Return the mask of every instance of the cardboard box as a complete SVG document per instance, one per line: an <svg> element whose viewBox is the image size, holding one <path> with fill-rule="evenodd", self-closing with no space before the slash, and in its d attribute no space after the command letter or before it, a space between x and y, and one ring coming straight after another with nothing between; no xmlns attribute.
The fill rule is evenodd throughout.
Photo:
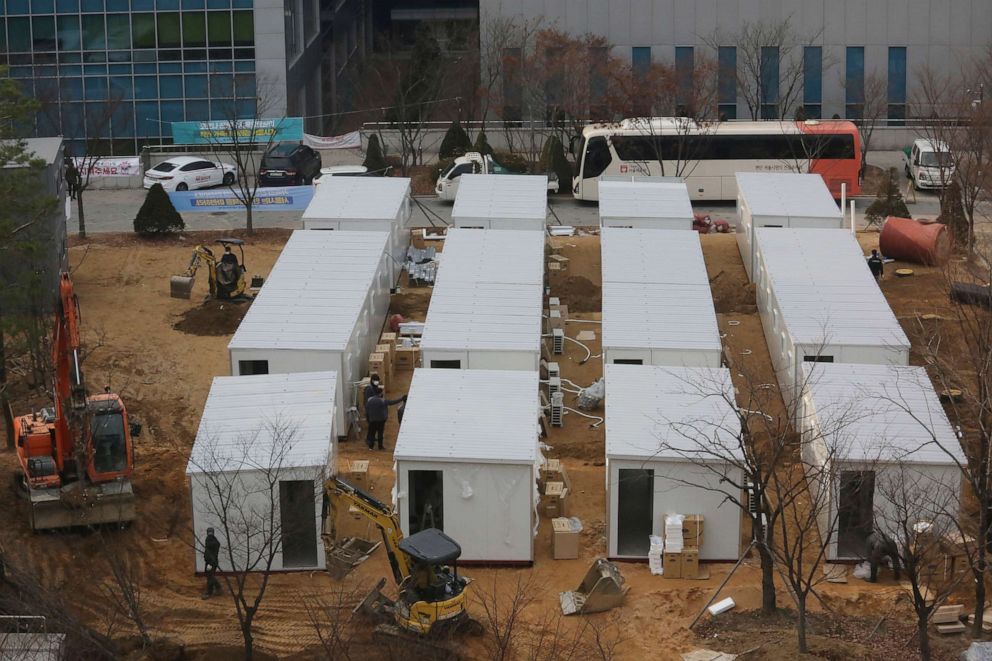
<svg viewBox="0 0 992 661"><path fill-rule="evenodd" d="M414 347L398 346L395 351L395 367L397 371L410 371L416 368L419 362L420 356L420 347Z"/></svg>
<svg viewBox="0 0 992 661"><path fill-rule="evenodd" d="M382 344L389 344L395 348L397 343L397 334L390 332L382 333L379 343Z"/></svg>
<svg viewBox="0 0 992 661"><path fill-rule="evenodd" d="M683 542L686 547L698 548L703 545L704 533L704 519L703 515L695 514L685 515L683 523Z"/></svg>
<svg viewBox="0 0 992 661"><path fill-rule="evenodd" d="M695 579L699 578L699 554L698 549L685 549L682 553L681 566L682 578L687 579Z"/></svg>
<svg viewBox="0 0 992 661"><path fill-rule="evenodd" d="M553 551L553 555L554 559L575 559L579 557L579 544L580 532L572 530L570 520L563 517L552 519Z"/></svg>
<svg viewBox="0 0 992 661"><path fill-rule="evenodd" d="M663 558L664 558L663 563L664 570L663 577L667 579L677 579L682 578L682 553L675 553L665 552Z"/></svg>
<svg viewBox="0 0 992 661"><path fill-rule="evenodd" d="M556 262L549 262L547 265L548 271L556 272L560 272L562 270L560 264Z"/></svg>
<svg viewBox="0 0 992 661"><path fill-rule="evenodd" d="M543 495L541 499L542 509L545 517L552 518L565 517L567 514L567 502L568 490L563 482L546 482Z"/></svg>
<svg viewBox="0 0 992 661"><path fill-rule="evenodd" d="M393 348L390 344L378 344L375 348L375 353L382 353L387 367L388 376L391 377L394 369Z"/></svg>
<svg viewBox="0 0 992 661"><path fill-rule="evenodd" d="M542 466L540 474L540 480L543 485L551 482L562 482L566 488L571 488L570 480L564 466L559 459L548 459Z"/></svg>
<svg viewBox="0 0 992 661"><path fill-rule="evenodd" d="M386 357L381 353L370 353L368 361L368 370L369 374L378 374L380 378L384 381L388 375L388 365L386 361Z"/></svg>
<svg viewBox="0 0 992 661"><path fill-rule="evenodd" d="M347 480L355 485L367 489L368 481L369 460L351 460L348 465Z"/></svg>

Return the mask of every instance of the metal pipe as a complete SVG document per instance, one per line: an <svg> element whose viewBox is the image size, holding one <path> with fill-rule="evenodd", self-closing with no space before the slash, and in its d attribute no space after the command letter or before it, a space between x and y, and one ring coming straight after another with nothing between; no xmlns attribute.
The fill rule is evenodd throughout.
<svg viewBox="0 0 992 661"><path fill-rule="evenodd" d="M841 189L840 208L843 214L846 208L846 181L841 184Z"/></svg>
<svg viewBox="0 0 992 661"><path fill-rule="evenodd" d="M856 234L856 223L855 200L851 198L850 202L851 220L851 230L852 234Z"/></svg>

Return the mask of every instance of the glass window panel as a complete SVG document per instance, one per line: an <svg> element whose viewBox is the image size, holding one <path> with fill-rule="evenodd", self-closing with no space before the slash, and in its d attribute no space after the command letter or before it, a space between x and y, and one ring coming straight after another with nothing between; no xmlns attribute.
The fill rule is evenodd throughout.
<svg viewBox="0 0 992 661"><path fill-rule="evenodd" d="M154 48L156 44L155 35L155 21L154 14L146 13L134 13L132 17L133 43L134 48Z"/></svg>
<svg viewBox="0 0 992 661"><path fill-rule="evenodd" d="M12 17L7 20L9 33L8 46L10 52L31 52L31 35L30 18L26 17Z"/></svg>
<svg viewBox="0 0 992 661"><path fill-rule="evenodd" d="M135 11L149 11L154 9L154 0L132 0L131 5L131 9Z"/></svg>
<svg viewBox="0 0 992 661"><path fill-rule="evenodd" d="M84 50L102 50L106 48L106 41L104 19L104 15L82 15L82 23L83 45Z"/></svg>
<svg viewBox="0 0 992 661"><path fill-rule="evenodd" d="M182 52L183 58L185 60L207 60L207 49L196 49L184 48Z"/></svg>
<svg viewBox="0 0 992 661"><path fill-rule="evenodd" d="M236 102L237 118L251 118L255 116L256 112L256 101L255 97L250 99L240 99Z"/></svg>
<svg viewBox="0 0 992 661"><path fill-rule="evenodd" d="M254 46L254 38L253 11L233 11L233 24L234 46Z"/></svg>
<svg viewBox="0 0 992 661"><path fill-rule="evenodd" d="M156 5L157 9L161 10L166 9L179 9L179 0L156 0Z"/></svg>
<svg viewBox="0 0 992 661"><path fill-rule="evenodd" d="M104 77L99 77L89 76L84 79L85 85L85 98L88 100L105 100L108 96L108 79Z"/></svg>
<svg viewBox="0 0 992 661"><path fill-rule="evenodd" d="M159 64L159 73L181 73L182 69L181 63L169 62L163 62Z"/></svg>
<svg viewBox="0 0 992 661"><path fill-rule="evenodd" d="M130 137L134 137L135 133L134 118L134 104L129 102L120 102L113 110L111 121L112 133L115 138Z"/></svg>
<svg viewBox="0 0 992 661"><path fill-rule="evenodd" d="M54 0L31 0L31 9L33 14L49 14L54 12Z"/></svg>
<svg viewBox="0 0 992 661"><path fill-rule="evenodd" d="M94 75L107 75L107 65L103 64L87 64L83 66L83 76Z"/></svg>
<svg viewBox="0 0 992 661"><path fill-rule="evenodd" d="M56 5L58 12L63 13L79 12L79 0L57 0Z"/></svg>
<svg viewBox="0 0 992 661"><path fill-rule="evenodd" d="M202 61L198 62L186 62L184 65L185 71L188 73L198 73L207 71L207 63Z"/></svg>
<svg viewBox="0 0 992 661"><path fill-rule="evenodd" d="M737 96L737 56L736 47L731 46L727 47L719 47L718 52L718 87L719 103L724 104L736 104Z"/></svg>
<svg viewBox="0 0 992 661"><path fill-rule="evenodd" d="M135 126L137 135L143 137L157 136L162 134L162 130L159 121L159 106L157 102L137 102L135 105Z"/></svg>
<svg viewBox="0 0 992 661"><path fill-rule="evenodd" d="M7 0L6 5L7 14L29 14L30 12L29 0Z"/></svg>
<svg viewBox="0 0 992 661"><path fill-rule="evenodd" d="M81 4L81 8L83 12L103 12L104 10L103 0L82 0Z"/></svg>
<svg viewBox="0 0 992 661"><path fill-rule="evenodd" d="M0 53L7 51L6 30L6 19L0 16Z"/></svg>
<svg viewBox="0 0 992 661"><path fill-rule="evenodd" d="M651 61L651 47L632 47L632 67L636 75L644 75L650 67Z"/></svg>
<svg viewBox="0 0 992 661"><path fill-rule="evenodd" d="M217 120L228 118L235 109L232 99L215 99L210 101L211 112L210 119Z"/></svg>
<svg viewBox="0 0 992 661"><path fill-rule="evenodd" d="M242 97L249 97L253 98L257 96L256 83L255 75L247 74L235 75L235 96Z"/></svg>
<svg viewBox="0 0 992 661"><path fill-rule="evenodd" d="M233 64L230 62L210 62L210 72L228 72L233 71Z"/></svg>
<svg viewBox="0 0 992 661"><path fill-rule="evenodd" d="M109 70L111 74L117 73L118 74L129 74L132 72L132 68L130 64L109 64Z"/></svg>
<svg viewBox="0 0 992 661"><path fill-rule="evenodd" d="M59 75L63 77L72 76L78 76L82 74L82 69L81 65L62 65L58 67L59 71Z"/></svg>
<svg viewBox="0 0 992 661"><path fill-rule="evenodd" d="M229 97L233 96L233 75L229 74L215 74L210 77L210 92L212 97Z"/></svg>
<svg viewBox="0 0 992 661"><path fill-rule="evenodd" d="M208 101L187 101L186 106L186 114L187 120L196 121L206 121L210 119L210 110Z"/></svg>
<svg viewBox="0 0 992 661"><path fill-rule="evenodd" d="M158 40L158 44L159 48L176 48L181 45L180 32L180 14L173 12L157 14Z"/></svg>
<svg viewBox="0 0 992 661"><path fill-rule="evenodd" d="M234 58L238 60L254 60L255 56L255 48L235 48L234 51Z"/></svg>
<svg viewBox="0 0 992 661"><path fill-rule="evenodd" d="M97 50L93 51L84 51L83 55L85 62L106 62L107 58L106 51L102 50Z"/></svg>
<svg viewBox="0 0 992 661"><path fill-rule="evenodd" d="M119 50L117 51L112 51L108 53L108 60L111 62L130 62L133 53L129 50Z"/></svg>
<svg viewBox="0 0 992 661"><path fill-rule="evenodd" d="M62 113L62 130L65 137L72 138L78 137L83 135L83 125L84 107L82 103L73 103L71 104L63 104Z"/></svg>
<svg viewBox="0 0 992 661"><path fill-rule="evenodd" d="M159 77L160 95L161 98L183 98L183 84L181 76L174 76L164 75Z"/></svg>
<svg viewBox="0 0 992 661"><path fill-rule="evenodd" d="M160 104L161 108L161 118L163 123L176 122L184 121L183 101L164 101ZM165 126L164 129L168 130L171 127Z"/></svg>
<svg viewBox="0 0 992 661"><path fill-rule="evenodd" d="M202 47L206 45L206 18L204 13L198 12L184 12L182 16L183 40L184 47Z"/></svg>
<svg viewBox="0 0 992 661"><path fill-rule="evenodd" d="M205 8L205 0L182 0L182 7L184 10L191 9L201 9Z"/></svg>
<svg viewBox="0 0 992 661"><path fill-rule="evenodd" d="M233 0L232 4L234 8L251 8L253 5L253 0Z"/></svg>
<svg viewBox="0 0 992 661"><path fill-rule="evenodd" d="M230 0L207 0L207 7L210 9L219 9L230 8L231 4Z"/></svg>
<svg viewBox="0 0 992 661"><path fill-rule="evenodd" d="M906 102L906 81L907 77L906 60L906 47L890 47L888 50L888 79L887 84L888 102L891 104L902 104Z"/></svg>
<svg viewBox="0 0 992 661"><path fill-rule="evenodd" d="M108 14L106 19L107 21L107 48L113 50L117 50L130 49L131 45L130 28L130 17L126 14Z"/></svg>
<svg viewBox="0 0 992 661"><path fill-rule="evenodd" d="M158 56L160 60L171 61L176 61L181 60L182 54L182 50L170 49L163 49L158 51Z"/></svg>
<svg viewBox="0 0 992 661"><path fill-rule="evenodd" d="M157 77L153 76L136 76L134 80L135 99L154 99L158 98L158 88Z"/></svg>
<svg viewBox="0 0 992 661"><path fill-rule="evenodd" d="M61 83L61 95L63 100L68 101L75 101L82 100L83 96L83 84L81 78L62 78Z"/></svg>
<svg viewBox="0 0 992 661"><path fill-rule="evenodd" d="M255 71L255 63L252 59L252 61L239 61L235 62L235 71L244 72L251 72Z"/></svg>
<svg viewBox="0 0 992 661"><path fill-rule="evenodd" d="M761 119L775 119L779 117L779 110L778 106L780 77L779 48L774 47L761 47L760 62L761 111Z"/></svg>
<svg viewBox="0 0 992 661"><path fill-rule="evenodd" d="M134 65L134 72L137 74L142 74L151 73L153 74L157 72L157 65L153 63L139 63Z"/></svg>
<svg viewBox="0 0 992 661"><path fill-rule="evenodd" d="M134 94L133 79L129 76L110 76L110 97L113 99L132 99Z"/></svg>
<svg viewBox="0 0 992 661"><path fill-rule="evenodd" d="M822 100L822 48L817 46L804 47L803 57L804 77L804 100L806 104L820 104Z"/></svg>
<svg viewBox="0 0 992 661"><path fill-rule="evenodd" d="M846 103L850 105L853 104L862 104L864 101L864 47L847 47L846 52Z"/></svg>
<svg viewBox="0 0 992 661"><path fill-rule="evenodd" d="M204 75L187 75L185 78L185 94L186 98L206 98L208 95L208 78Z"/></svg>
<svg viewBox="0 0 992 661"><path fill-rule="evenodd" d="M231 31L230 12L208 12L207 16L209 45L218 47L231 46Z"/></svg>
<svg viewBox="0 0 992 661"><path fill-rule="evenodd" d="M35 16L32 20L32 27L33 49L36 52L53 51L56 49L56 39L55 20L54 16Z"/></svg>
<svg viewBox="0 0 992 661"><path fill-rule="evenodd" d="M81 62L81 54L78 52L60 52L58 56L58 61L61 63L77 63Z"/></svg>
<svg viewBox="0 0 992 661"><path fill-rule="evenodd" d="M106 0L107 10L113 12L113 11L120 12L126 12L130 10L130 3L126 0Z"/></svg>
<svg viewBox="0 0 992 661"><path fill-rule="evenodd" d="M677 104L682 105L690 103L692 94L692 87L694 64L694 47L675 47L675 55L677 86Z"/></svg>

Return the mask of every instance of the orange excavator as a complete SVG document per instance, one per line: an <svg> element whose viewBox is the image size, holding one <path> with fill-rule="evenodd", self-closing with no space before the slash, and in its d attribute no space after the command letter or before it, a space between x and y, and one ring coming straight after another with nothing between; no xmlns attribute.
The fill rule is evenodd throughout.
<svg viewBox="0 0 992 661"><path fill-rule="evenodd" d="M133 468L132 435L140 434L140 426L130 424L123 400L109 390L93 396L88 396L81 368L80 315L78 301L68 274L62 273L59 286L59 301L52 347L54 407L18 417L15 421L16 448L21 467L17 480L20 494L29 502L31 527L36 530L107 524L126 524L135 518L135 501L130 479Z"/></svg>

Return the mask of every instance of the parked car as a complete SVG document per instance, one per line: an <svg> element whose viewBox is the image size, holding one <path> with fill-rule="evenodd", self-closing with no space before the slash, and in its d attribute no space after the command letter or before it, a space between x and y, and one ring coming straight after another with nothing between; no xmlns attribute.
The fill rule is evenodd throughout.
<svg viewBox="0 0 992 661"><path fill-rule="evenodd" d="M943 142L924 139L917 139L909 150L904 150L904 167L906 176L912 180L913 185L917 190L926 189L942 189L949 183L954 173L955 168L953 158L947 145Z"/></svg>
<svg viewBox="0 0 992 661"><path fill-rule="evenodd" d="M259 183L262 187L277 186L310 185L314 179L320 175L321 167L321 155L311 148L300 143L288 142L277 142L268 149L262 159L259 171Z"/></svg>
<svg viewBox="0 0 992 661"><path fill-rule="evenodd" d="M313 184L316 188L324 181L332 177L340 177L345 176L349 177L360 176L370 176L367 167L360 165L339 165L335 166L330 166L322 168L318 174L313 180Z"/></svg>
<svg viewBox="0 0 992 661"><path fill-rule="evenodd" d="M166 191L183 191L221 185L232 185L236 179L236 169L234 165L208 160L201 157L189 156L178 156L166 160L145 171L143 186L147 189L156 183L161 184Z"/></svg>

